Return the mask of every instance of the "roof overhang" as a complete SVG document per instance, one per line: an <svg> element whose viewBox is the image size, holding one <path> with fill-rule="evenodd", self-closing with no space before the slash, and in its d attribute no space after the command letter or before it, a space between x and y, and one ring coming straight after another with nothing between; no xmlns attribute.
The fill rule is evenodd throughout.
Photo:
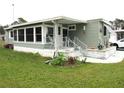
<svg viewBox="0 0 124 93"><path fill-rule="evenodd" d="M83 23L88 23L85 21L80 20L67 17L61 16L52 18L46 19L41 21L44 22L48 22L55 21L60 24L70 24Z"/></svg>
<svg viewBox="0 0 124 93"><path fill-rule="evenodd" d="M44 23L53 23L53 21L57 22L59 24L75 24L82 23L86 24L88 22L80 20L67 17L61 16L58 17L50 18L37 21L31 22L20 24L10 26L9 29L12 28L14 28L24 26L32 25Z"/></svg>
<svg viewBox="0 0 124 93"><path fill-rule="evenodd" d="M103 23L112 27L112 24L108 21L103 19L103 18L100 18L96 19L92 19L87 21L99 21Z"/></svg>
<svg viewBox="0 0 124 93"><path fill-rule="evenodd" d="M105 23L105 24L110 26L111 28L112 26L112 25L109 21L102 19L101 22Z"/></svg>

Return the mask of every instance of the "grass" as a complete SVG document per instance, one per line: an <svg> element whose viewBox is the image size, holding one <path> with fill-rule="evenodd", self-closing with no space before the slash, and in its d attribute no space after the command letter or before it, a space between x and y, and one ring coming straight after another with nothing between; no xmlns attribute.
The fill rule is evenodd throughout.
<svg viewBox="0 0 124 93"><path fill-rule="evenodd" d="M40 56L38 54L26 53L20 52L16 52L12 50L1 48L0 49L0 87L23 88L39 88L43 87L50 88L56 87L55 88L59 87L63 88L69 87L67 88L73 87L84 88L82 87L95 88L105 88L103 87L109 88L107 87L113 88L117 88L124 87L124 62L119 63L115 64L83 64L79 66L71 67L66 67L52 66L45 64L44 65L44 61L48 59Z"/></svg>
<svg viewBox="0 0 124 93"><path fill-rule="evenodd" d="M0 40L0 47L3 47L5 43L4 41Z"/></svg>

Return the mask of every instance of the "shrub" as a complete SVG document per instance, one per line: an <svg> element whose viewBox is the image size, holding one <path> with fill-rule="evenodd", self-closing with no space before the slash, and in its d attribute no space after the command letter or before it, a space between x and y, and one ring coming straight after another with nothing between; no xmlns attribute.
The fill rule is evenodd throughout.
<svg viewBox="0 0 124 93"><path fill-rule="evenodd" d="M101 50L105 47L99 43L99 45L97 46L99 50Z"/></svg>
<svg viewBox="0 0 124 93"><path fill-rule="evenodd" d="M63 66L64 65L66 60L64 54L62 53L58 53L58 56L54 58L51 62L52 65L56 65Z"/></svg>
<svg viewBox="0 0 124 93"><path fill-rule="evenodd" d="M81 64L81 62L76 59L78 58L74 57L68 57L68 58L64 56L66 55L62 54L64 53L58 52L57 56L55 57L51 60L49 60L45 61L45 64L53 65L60 66L66 66L70 65Z"/></svg>
<svg viewBox="0 0 124 93"><path fill-rule="evenodd" d="M68 65L72 65L76 64L77 60L75 57L69 57L66 62L67 62Z"/></svg>
<svg viewBox="0 0 124 93"><path fill-rule="evenodd" d="M14 48L13 44L8 44L4 45L4 48L13 49Z"/></svg>
<svg viewBox="0 0 124 93"><path fill-rule="evenodd" d="M82 60L81 63L86 63L87 58L86 58Z"/></svg>

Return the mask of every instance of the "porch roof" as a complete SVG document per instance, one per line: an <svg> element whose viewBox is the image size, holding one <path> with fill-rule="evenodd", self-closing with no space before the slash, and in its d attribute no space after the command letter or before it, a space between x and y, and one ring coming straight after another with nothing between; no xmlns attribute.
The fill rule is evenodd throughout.
<svg viewBox="0 0 124 93"><path fill-rule="evenodd" d="M63 16L57 16L59 17L50 18L37 21L29 22L21 24L19 24L11 26L11 28L13 28L23 26L31 25L43 23L53 23L53 21L55 21L60 24L72 24L81 23L85 23L86 25L87 21L84 21L80 20L67 17Z"/></svg>

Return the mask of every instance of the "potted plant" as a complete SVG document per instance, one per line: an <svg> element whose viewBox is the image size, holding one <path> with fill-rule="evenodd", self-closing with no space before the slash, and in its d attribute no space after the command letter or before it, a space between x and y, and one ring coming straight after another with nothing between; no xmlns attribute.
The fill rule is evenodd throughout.
<svg viewBox="0 0 124 93"><path fill-rule="evenodd" d="M96 47L100 50L102 50L104 46L103 45L99 43L100 44Z"/></svg>

